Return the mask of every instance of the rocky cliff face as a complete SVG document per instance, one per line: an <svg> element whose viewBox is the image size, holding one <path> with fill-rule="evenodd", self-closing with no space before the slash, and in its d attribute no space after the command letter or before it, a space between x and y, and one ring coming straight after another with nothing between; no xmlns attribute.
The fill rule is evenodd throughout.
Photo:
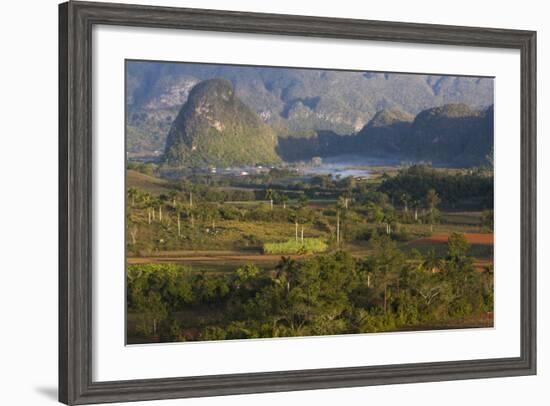
<svg viewBox="0 0 550 406"><path fill-rule="evenodd" d="M400 110L405 113L415 115L426 109L451 103L464 103L477 108L493 104L493 88L492 79L481 78L365 72L352 72L306 69L269 68L207 64L130 62L127 71L128 148L130 152L147 154L164 147L170 125L187 99L190 89L199 82L215 78L225 78L232 83L236 96L280 135L286 136L304 132L331 131L341 135L353 134L362 129L381 110Z"/></svg>
<svg viewBox="0 0 550 406"><path fill-rule="evenodd" d="M357 144L358 150L367 155L379 157L403 155L403 147L402 149L403 140L410 130L411 125L415 117L413 115L396 108L391 109L385 109L378 112L373 118L357 135Z"/></svg>
<svg viewBox="0 0 550 406"><path fill-rule="evenodd" d="M403 149L407 154L416 158L465 166L477 165L483 162L493 145L493 107L483 110L476 110L464 104L451 104L426 110L417 115L411 127L408 135L404 138Z"/></svg>
<svg viewBox="0 0 550 406"><path fill-rule="evenodd" d="M164 155L165 162L169 165L182 167L212 165L216 166L239 165L278 162L279 158L275 151L277 144L277 138L272 129L261 120L259 116L245 105L235 94L231 82L223 79L213 79L204 81L194 86L189 93L186 103L182 106L168 133Z"/></svg>
<svg viewBox="0 0 550 406"><path fill-rule="evenodd" d="M425 110L414 116L398 109L385 109L378 112L357 134L345 136L326 131L319 131L306 137L288 137L279 139L278 153L285 160L308 160L314 156L327 157L346 154L390 160L428 161L437 164L466 167L484 165L493 146L493 107L477 110L463 104L450 104Z"/></svg>

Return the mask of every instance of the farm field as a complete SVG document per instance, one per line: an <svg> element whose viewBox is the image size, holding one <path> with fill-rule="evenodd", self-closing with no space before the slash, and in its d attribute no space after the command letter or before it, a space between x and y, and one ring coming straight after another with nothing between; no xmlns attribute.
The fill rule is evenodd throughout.
<svg viewBox="0 0 550 406"><path fill-rule="evenodd" d="M274 269L281 257L280 254L251 253L250 251L222 251L209 250L205 251L165 251L159 252L152 256L128 257L127 264L168 263L191 265L199 271L230 271L249 263L260 263L264 269ZM480 269L492 263L493 239L493 234L485 234L465 233L466 240L470 245L473 252L479 252L479 256L474 256L476 267ZM422 237L401 245L404 249L413 248L427 250L432 249L445 250L450 234L438 234L428 237ZM354 257L361 257L367 255L372 251L368 247L354 246L348 249ZM286 254L293 259L304 259L308 254Z"/></svg>
<svg viewBox="0 0 550 406"><path fill-rule="evenodd" d="M128 344L231 340L486 327L493 326L494 288L494 78L469 76L302 68L137 60L125 62L125 218L126 336Z"/></svg>
<svg viewBox="0 0 550 406"><path fill-rule="evenodd" d="M482 327L492 326L493 225L490 202L483 202L483 192L492 179L482 173L473 175L453 169L423 167L371 169L372 178L335 178L329 175L305 175L292 168L243 176L191 173L176 180L159 178L152 168L128 169L127 186L128 343L229 339L363 332ZM440 193L426 184L426 178L456 182L456 188ZM323 321L328 309L341 315L334 319ZM391 185L402 177L406 177L413 185ZM318 302L298 296L300 291L318 297ZM465 295L464 277L473 287ZM160 297L151 289L161 289ZM413 183L421 181L422 189Z"/></svg>

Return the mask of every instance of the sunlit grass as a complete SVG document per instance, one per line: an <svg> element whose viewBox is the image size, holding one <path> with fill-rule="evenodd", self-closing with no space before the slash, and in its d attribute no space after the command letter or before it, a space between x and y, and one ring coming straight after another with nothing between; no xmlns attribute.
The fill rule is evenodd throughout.
<svg viewBox="0 0 550 406"><path fill-rule="evenodd" d="M290 239L284 242L278 242L264 243L263 248L264 253L269 254L294 254L317 253L326 251L329 248L325 241L319 238L307 238L302 241L301 239L296 240L294 239Z"/></svg>

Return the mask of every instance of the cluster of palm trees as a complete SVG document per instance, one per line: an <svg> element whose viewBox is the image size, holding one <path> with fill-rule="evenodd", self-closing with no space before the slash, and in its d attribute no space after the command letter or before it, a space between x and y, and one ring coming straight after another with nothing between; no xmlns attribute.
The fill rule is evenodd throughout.
<svg viewBox="0 0 550 406"><path fill-rule="evenodd" d="M180 200L181 195L176 190L171 190L164 194L160 194L156 196L148 192L143 191L135 187L131 187L127 189L127 204L132 208L139 208L146 211L147 223L150 225L155 222L160 223L166 223L170 221L170 214L174 215L177 226L177 233L180 238L182 229L181 218L184 213L189 220L191 227L194 227L196 203L193 202L193 193L189 192L188 200L185 203ZM137 229L135 221L130 230L130 234L134 245L136 243Z"/></svg>
<svg viewBox="0 0 550 406"><path fill-rule="evenodd" d="M438 212L437 207L441 201L437 193L434 189L429 189L424 200L412 199L409 194L404 193L400 196L400 200L402 207L402 212L400 217L390 204L384 207L374 202L367 203L367 211L369 215L369 219L374 222L385 226L386 235L391 235L395 230L398 220L407 223L418 223L422 219L430 224L430 231L433 232L433 227L437 220Z"/></svg>
<svg viewBox="0 0 550 406"><path fill-rule="evenodd" d="M287 208L287 205L290 199L289 198L285 193L278 193L271 188L267 188L265 195L265 199L270 202L270 209L273 210L274 208L274 204L281 204L284 210Z"/></svg>
<svg viewBox="0 0 550 406"><path fill-rule="evenodd" d="M170 190L157 195L131 186L127 191L127 204L131 209L136 208L145 213L145 221L150 225L156 223L161 224L176 223L178 239L182 236L182 219L186 219L191 229L195 228L195 218L200 218L208 225L206 231L216 231L217 223L220 217L220 208L218 204L205 202L198 204L192 190L180 193L176 190ZM400 222L429 222L432 231L437 218L437 207L440 202L440 198L434 189L430 189L423 202L412 199L409 194L403 193L401 197L402 210L399 214L390 203L368 201L364 207L369 221L385 227L385 234L389 236L396 232ZM357 214L353 209L355 197L351 190L346 189L341 193L335 206L336 214L336 223L332 226L338 248L342 247L347 224L351 224L358 219ZM295 229L295 237L298 242L300 235L300 224L304 218L303 211L308 204L307 195L297 200L290 215ZM282 210L287 210L289 199L286 194L277 192L268 187L265 192L265 198L269 203L270 209L274 210L274 204L281 205ZM128 229L132 244L136 244L138 230L137 221L133 221L134 217L129 213Z"/></svg>

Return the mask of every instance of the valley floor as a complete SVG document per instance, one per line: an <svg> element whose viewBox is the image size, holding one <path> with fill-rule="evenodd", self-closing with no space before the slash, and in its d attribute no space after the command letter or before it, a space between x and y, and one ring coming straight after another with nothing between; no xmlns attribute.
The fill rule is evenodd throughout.
<svg viewBox="0 0 550 406"><path fill-rule="evenodd" d="M129 170L127 210L128 343L256 338L491 327L494 241L491 211L482 210L485 190L491 185L485 175L473 175L468 171L414 168L407 170L398 169L371 171L374 175L369 179L335 178L329 175L305 177L288 169L265 171L246 177L204 173L185 178L180 183ZM440 198L435 190L425 187L431 182L447 189ZM448 207L437 208L442 199ZM428 191L418 194L416 188Z"/></svg>

